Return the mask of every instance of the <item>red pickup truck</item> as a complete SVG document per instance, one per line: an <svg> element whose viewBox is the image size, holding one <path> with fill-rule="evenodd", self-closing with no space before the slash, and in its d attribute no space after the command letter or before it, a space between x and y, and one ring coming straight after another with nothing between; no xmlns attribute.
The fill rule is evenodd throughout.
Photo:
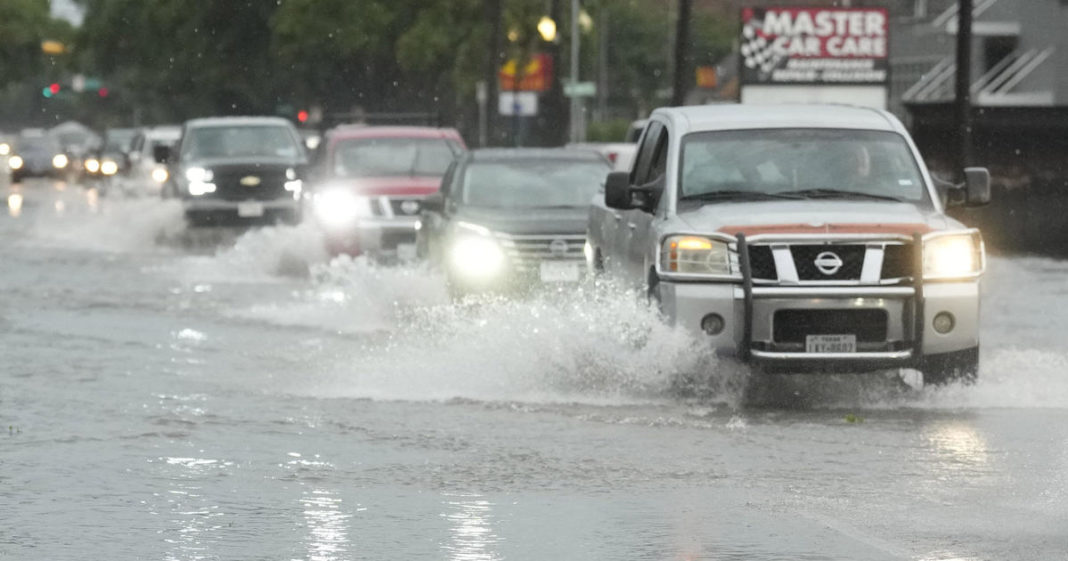
<svg viewBox="0 0 1068 561"><path fill-rule="evenodd" d="M443 176L456 157L467 149L462 138L454 128L344 125L327 131L312 176L312 209L315 219L325 232L328 250L333 254L367 255L377 258L415 259L416 228L425 197L438 191Z"/></svg>

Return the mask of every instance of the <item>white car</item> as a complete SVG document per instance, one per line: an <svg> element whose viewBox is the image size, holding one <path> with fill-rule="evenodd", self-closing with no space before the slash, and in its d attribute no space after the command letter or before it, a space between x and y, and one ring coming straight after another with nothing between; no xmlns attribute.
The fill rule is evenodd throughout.
<svg viewBox="0 0 1068 561"><path fill-rule="evenodd" d="M904 367L921 369L928 383L976 379L979 359L979 282L986 263L981 235L944 214L943 195L954 205L982 205L990 200L990 175L984 168L968 168L965 185L939 193L916 147L900 122L888 112L842 106L760 106L730 105L655 110L643 132L633 171L609 174L603 199L592 207L588 224L587 263L592 272L614 275L645 288L669 321L702 334L719 354L735 356L768 371L796 372L863 371Z"/></svg>
<svg viewBox="0 0 1068 561"><path fill-rule="evenodd" d="M126 176L122 178L123 188L130 194L159 196L163 184L167 181L169 172L165 164L156 161L155 154L159 147L165 147L172 148L177 144L181 136L181 126L160 126L143 129L132 141L129 155L130 167Z"/></svg>

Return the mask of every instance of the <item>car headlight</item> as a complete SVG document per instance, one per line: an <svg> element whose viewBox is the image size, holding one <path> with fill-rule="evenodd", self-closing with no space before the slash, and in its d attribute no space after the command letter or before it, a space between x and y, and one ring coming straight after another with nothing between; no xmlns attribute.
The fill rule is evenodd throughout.
<svg viewBox="0 0 1068 561"><path fill-rule="evenodd" d="M726 276L731 274L731 257L729 248L726 242L699 236L680 235L666 237L662 243L660 259L661 271L667 273Z"/></svg>
<svg viewBox="0 0 1068 561"><path fill-rule="evenodd" d="M9 158L8 163L9 167L14 170L22 169L24 163L23 159L18 155L14 155Z"/></svg>
<svg viewBox="0 0 1068 561"><path fill-rule="evenodd" d="M118 171L118 165L114 160L104 159L100 164L100 172L104 175L115 175Z"/></svg>
<svg viewBox="0 0 1068 561"><path fill-rule="evenodd" d="M950 234L937 234L924 239L923 256L923 274L925 279L954 279L972 277L981 274L985 266L985 247L978 231Z"/></svg>
<svg viewBox="0 0 1068 561"><path fill-rule="evenodd" d="M191 167L185 170L185 178L190 182L209 183L213 180L213 174L212 170L207 169L200 167Z"/></svg>
<svg viewBox="0 0 1068 561"><path fill-rule="evenodd" d="M460 222L455 225L456 230L449 248L449 260L452 268L455 272L468 277L483 278L493 277L501 272L505 262L505 256L503 251L488 229L478 225Z"/></svg>
<svg viewBox="0 0 1068 561"><path fill-rule="evenodd" d="M316 195L314 202L315 213L323 224L329 227L353 226L358 219L372 216L371 201L366 197L360 196L345 188L335 188L322 191Z"/></svg>
<svg viewBox="0 0 1068 561"><path fill-rule="evenodd" d="M53 157L52 162L53 166L58 169L65 168L69 163L68 157L64 154L58 154Z"/></svg>
<svg viewBox="0 0 1068 561"><path fill-rule="evenodd" d="M90 173L96 173L100 171L101 164L99 160L95 158L89 158L85 160L84 165L85 169Z"/></svg>
<svg viewBox="0 0 1068 561"><path fill-rule="evenodd" d="M11 151L11 147L10 144L6 143L0 143L0 156L5 156L9 155Z"/></svg>
<svg viewBox="0 0 1068 561"><path fill-rule="evenodd" d="M161 184L166 182L169 177L169 173L167 169L162 167L157 167L152 170L151 175L152 179L157 183Z"/></svg>

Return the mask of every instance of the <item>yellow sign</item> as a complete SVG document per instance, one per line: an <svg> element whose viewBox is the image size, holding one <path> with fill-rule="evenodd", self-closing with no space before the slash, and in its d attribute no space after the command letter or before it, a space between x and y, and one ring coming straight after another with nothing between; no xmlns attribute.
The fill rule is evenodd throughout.
<svg viewBox="0 0 1068 561"><path fill-rule="evenodd" d="M43 53L53 55L63 54L63 53L67 52L66 46L61 42L53 40L45 40L41 42L41 49Z"/></svg>

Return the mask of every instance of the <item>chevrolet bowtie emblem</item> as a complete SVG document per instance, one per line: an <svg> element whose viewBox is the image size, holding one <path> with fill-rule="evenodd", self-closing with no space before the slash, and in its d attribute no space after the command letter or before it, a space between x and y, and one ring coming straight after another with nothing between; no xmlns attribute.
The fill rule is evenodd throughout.
<svg viewBox="0 0 1068 561"><path fill-rule="evenodd" d="M249 187L254 187L260 185L261 179L257 176L246 176L241 179L240 182L241 185Z"/></svg>

